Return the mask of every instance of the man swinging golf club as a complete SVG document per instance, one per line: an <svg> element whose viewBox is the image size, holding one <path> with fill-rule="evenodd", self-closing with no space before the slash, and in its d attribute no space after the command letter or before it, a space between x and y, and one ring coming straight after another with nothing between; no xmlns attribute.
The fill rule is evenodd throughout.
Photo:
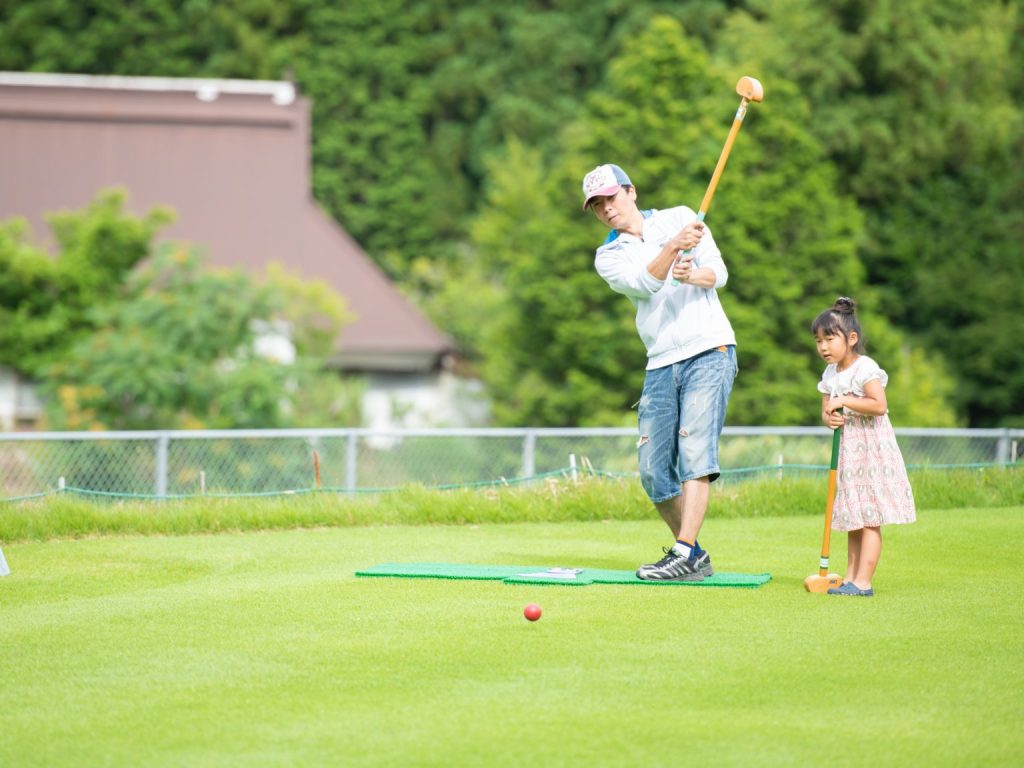
<svg viewBox="0 0 1024 768"><path fill-rule="evenodd" d="M644 489L676 539L660 561L639 567L637 577L646 580L699 581L713 574L710 556L696 541L708 506L710 483L719 477L718 441L737 368L734 332L716 292L727 283L727 268L709 230L691 209L681 206L665 210L641 210L637 204L637 189L620 166L608 164L597 167L583 178L584 206L613 231L596 253L595 269L613 290L628 297L636 308L636 327L647 348L648 362L638 413L639 431L638 447L640 476Z"/></svg>
<svg viewBox="0 0 1024 768"><path fill-rule="evenodd" d="M636 577L647 580L700 581L714 573L709 555L697 542L708 504L710 483L719 477L718 445L737 368L734 333L716 292L727 283L728 273L720 252L703 222L750 102L763 101L763 87L757 79L742 76L735 89L742 99L697 214L683 205L663 211L638 208L636 186L617 164L600 165L583 177L583 210L591 209L598 219L612 230L604 244L596 250L595 268L612 289L628 297L636 308L636 327L647 348L648 361L638 414L639 433L638 452L642 486L676 539L658 562L640 566Z"/></svg>

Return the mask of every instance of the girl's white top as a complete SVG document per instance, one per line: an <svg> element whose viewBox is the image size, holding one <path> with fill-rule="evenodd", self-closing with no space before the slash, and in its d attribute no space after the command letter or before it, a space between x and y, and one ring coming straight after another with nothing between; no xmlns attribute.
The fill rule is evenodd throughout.
<svg viewBox="0 0 1024 768"><path fill-rule="evenodd" d="M861 355L846 369L840 372L834 363L827 366L818 385L818 391L825 395L835 397L848 394L859 397L865 397L864 385L873 380L879 380L883 388L887 387L888 378L887 373L871 358L865 355Z"/></svg>
<svg viewBox="0 0 1024 768"><path fill-rule="evenodd" d="M647 348L648 360L647 369L658 368L684 360L716 347L736 344L735 335L722 307L716 290L727 283L728 272L709 229L705 229L704 235L693 253L695 266L711 268L715 275L715 286L707 289L688 284L672 285L672 279L659 280L647 271L647 266L658 254L667 241L698 216L691 209L682 206L665 210L654 210L644 215L642 238L624 232L613 236L595 252L595 268L613 290L628 297L636 308L636 327Z"/></svg>

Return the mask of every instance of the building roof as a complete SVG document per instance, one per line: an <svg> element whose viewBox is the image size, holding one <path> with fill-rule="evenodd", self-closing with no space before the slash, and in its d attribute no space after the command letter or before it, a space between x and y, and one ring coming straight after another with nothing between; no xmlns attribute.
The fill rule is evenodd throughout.
<svg viewBox="0 0 1024 768"><path fill-rule="evenodd" d="M305 279L322 279L344 296L356 320L342 331L337 363L344 368L365 370L428 370L455 345L409 302L357 244L314 200L311 193L310 104L289 82L42 74L0 72L0 207L0 219L24 216L38 235L47 232L44 215L58 210L83 208L103 188L118 186L129 189L129 210L138 215L159 204L176 209L178 219L160 234L162 240L185 240L200 246L215 265L257 269L276 261Z"/></svg>

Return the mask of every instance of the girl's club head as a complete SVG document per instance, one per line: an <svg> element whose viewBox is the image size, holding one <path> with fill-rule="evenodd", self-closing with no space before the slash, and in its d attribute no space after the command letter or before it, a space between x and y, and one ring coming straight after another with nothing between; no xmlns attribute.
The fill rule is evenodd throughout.
<svg viewBox="0 0 1024 768"><path fill-rule="evenodd" d="M821 575L815 574L807 577L804 581L805 588L808 592L817 593L826 593L828 589L841 587L842 581L841 577L838 574L830 573L826 575Z"/></svg>

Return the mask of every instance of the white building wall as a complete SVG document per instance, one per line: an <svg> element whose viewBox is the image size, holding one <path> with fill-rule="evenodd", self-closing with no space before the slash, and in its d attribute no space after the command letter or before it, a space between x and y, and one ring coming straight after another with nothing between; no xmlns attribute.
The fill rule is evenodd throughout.
<svg viewBox="0 0 1024 768"><path fill-rule="evenodd" d="M455 427L485 426L489 423L490 409L480 381L457 377L448 371L441 370L419 374L368 374L367 379L368 386L363 402L363 426L372 429Z"/></svg>
<svg viewBox="0 0 1024 768"><path fill-rule="evenodd" d="M0 431L12 431L24 426L31 426L40 418L42 411L42 406L36 395L35 387L21 378L16 372L9 368L0 366Z"/></svg>
<svg viewBox="0 0 1024 768"><path fill-rule="evenodd" d="M9 369L0 367L0 431L13 431L15 420L16 390L16 375Z"/></svg>

